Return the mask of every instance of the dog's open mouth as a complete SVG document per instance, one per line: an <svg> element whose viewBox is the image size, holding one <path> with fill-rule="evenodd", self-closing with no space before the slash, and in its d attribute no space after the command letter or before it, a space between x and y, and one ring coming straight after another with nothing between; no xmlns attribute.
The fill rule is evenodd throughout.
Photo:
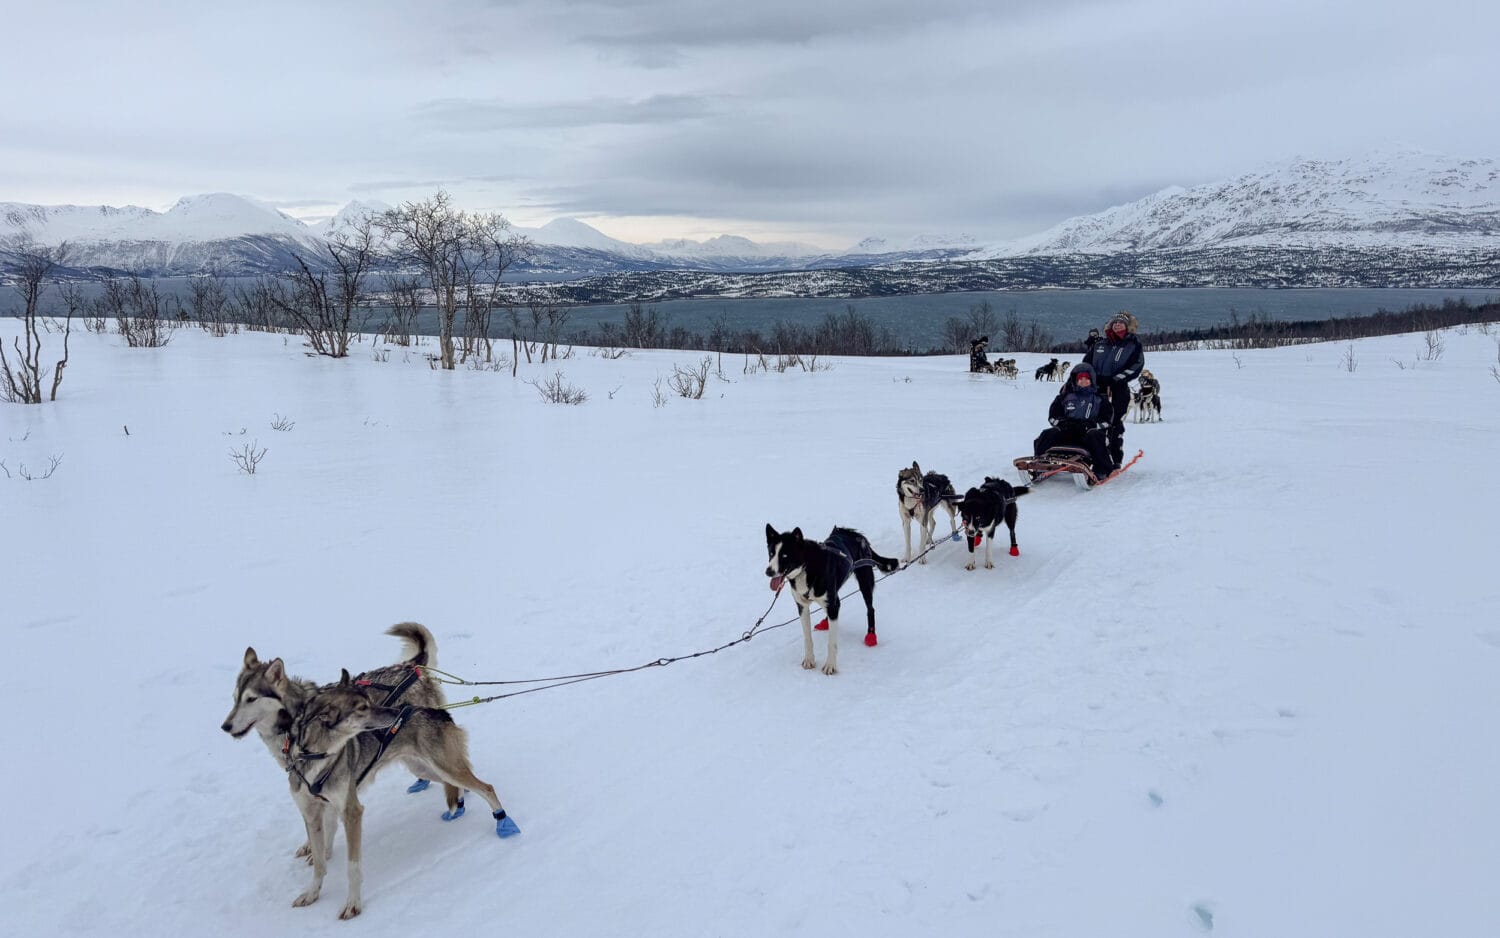
<svg viewBox="0 0 1500 938"><path fill-rule="evenodd" d="M773 575L770 579L770 589L773 591L778 591L784 586L784 577L780 575Z"/></svg>

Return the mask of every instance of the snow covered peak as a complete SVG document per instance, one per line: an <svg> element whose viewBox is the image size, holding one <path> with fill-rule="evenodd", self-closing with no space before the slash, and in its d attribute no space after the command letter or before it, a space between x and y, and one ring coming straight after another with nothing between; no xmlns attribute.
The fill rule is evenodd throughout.
<svg viewBox="0 0 1500 938"><path fill-rule="evenodd" d="M662 240L644 246L668 257L727 258L753 259L780 257L809 257L822 253L816 247L798 242L757 242L739 235L720 234L704 241L683 238Z"/></svg>
<svg viewBox="0 0 1500 938"><path fill-rule="evenodd" d="M367 217L383 213L393 208L389 204L379 200L354 200L347 203L332 216L309 226L310 230L323 237L328 237L332 232L350 228L358 222Z"/></svg>
<svg viewBox="0 0 1500 938"><path fill-rule="evenodd" d="M150 239L176 242L217 240L252 235L275 235L288 236L302 240L308 237L310 229L301 222L286 215L265 202L229 193L213 193L183 197L164 214L156 215L145 229Z"/></svg>
<svg viewBox="0 0 1500 938"><path fill-rule="evenodd" d="M627 243L610 237L585 223L573 218L556 218L536 229L516 229L521 233L525 234L537 243L557 246L587 248L602 250L615 250Z"/></svg>
<svg viewBox="0 0 1500 938"><path fill-rule="evenodd" d="M1500 245L1500 162L1486 159L1461 159L1402 146L1343 160L1295 159L1225 181L1184 189L1172 187L1092 215L1075 217L1038 234L981 249L970 256L975 259L1033 254L1086 253L1239 247L1390 247Z"/></svg>
<svg viewBox="0 0 1500 938"><path fill-rule="evenodd" d="M897 253L922 251L974 249L980 247L975 238L967 234L950 234L923 233L908 237L896 239L877 236L868 237L862 240L845 252L852 255Z"/></svg>

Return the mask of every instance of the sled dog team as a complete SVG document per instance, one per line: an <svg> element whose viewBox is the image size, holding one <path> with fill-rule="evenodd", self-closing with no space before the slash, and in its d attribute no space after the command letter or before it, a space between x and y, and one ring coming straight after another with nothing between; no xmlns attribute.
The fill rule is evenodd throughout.
<svg viewBox="0 0 1500 938"><path fill-rule="evenodd" d="M425 626L406 621L386 631L404 642L405 660L351 676L345 669L336 683L320 685L290 676L281 658L263 661L253 647L246 649L235 685L233 707L220 728L237 740L255 730L275 761L286 771L291 795L302 817L307 838L294 854L312 865L312 882L292 903L301 908L319 899L335 833L343 825L346 840L348 891L340 919L356 917L362 910L362 787L390 763L401 762L418 777L407 791L425 791L433 778L442 784L447 804L441 819L453 822L465 813L464 792L478 792L490 807L499 838L519 834L491 785L476 776L469 762L466 732L451 719L436 675L436 642ZM767 576L774 591L787 587L798 609L804 640L803 669L817 668L812 631L827 630L823 674L837 674L840 589L853 575L866 608L866 645L877 645L873 597L877 574L895 572L903 562L877 554L866 537L853 529L836 526L822 542L806 538L799 526L782 533L767 523ZM939 472L924 472L916 461L897 474L896 493L905 541L904 563L913 562L912 526L918 527L917 562L925 565L940 512L948 516L951 536L956 536L961 520L970 556L965 569L974 571L980 544L985 568L993 569L992 544L1000 524L1008 529L1011 556L1018 556L1016 501L1030 490L991 476L959 497L950 479ZM1147 371L1140 411L1160 418L1159 388ZM1070 366L1055 359L1036 371L1038 381L1067 375ZM827 616L815 629L810 616L814 604ZM983 361L983 348L976 343L975 360ZM1013 377L1014 360L1004 362Z"/></svg>
<svg viewBox="0 0 1500 938"><path fill-rule="evenodd" d="M342 822L346 839L348 888L340 919L356 917L362 911L362 807L358 792L386 766L399 761L418 777L407 791L422 792L433 778L443 785L447 808L441 819L452 822L465 813L464 791L476 791L488 802L500 838L520 833L491 786L476 775L469 762L466 735L447 712L441 684L432 673L437 657L436 641L425 626L407 621L386 630L403 641L406 653L401 663L378 667L354 676L344 669L338 682L321 686L289 675L281 657L263 661L252 646L246 649L235 684L233 706L220 728L237 740L255 731L275 761L286 771L292 798L302 817L307 839L294 853L312 866L312 883L292 901L299 908L319 899L336 832ZM903 562L877 554L864 534L837 526L823 542L806 538L799 527L783 534L767 523L768 564L765 571L773 589L790 588L804 631L803 669L816 668L810 609L817 604L826 614L827 647L822 673L837 674L840 589L853 575L867 610L866 645L875 645L874 572L893 573ZM1008 527L1012 555L1017 555L1015 500L1030 490L992 477L958 497L947 475L922 470L916 461L898 472L896 493L906 541L905 563L912 562L912 524L919 528L918 563L925 563L940 511L949 517L950 535L957 533L961 519L971 557L965 569L974 570L976 547L983 542L985 568L994 568L989 547L1000 524Z"/></svg>

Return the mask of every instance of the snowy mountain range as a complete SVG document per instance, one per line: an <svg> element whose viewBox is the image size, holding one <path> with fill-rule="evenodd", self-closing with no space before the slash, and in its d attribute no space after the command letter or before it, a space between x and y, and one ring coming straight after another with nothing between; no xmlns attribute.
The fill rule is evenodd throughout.
<svg viewBox="0 0 1500 938"><path fill-rule="evenodd" d="M1342 161L1298 160L1222 182L1187 188L1173 187L1100 213L1072 218L1034 236L993 245L967 255L968 259L1077 253L1104 254L1169 250L1244 248L1500 248L1500 161L1452 158L1414 150L1398 150Z"/></svg>
<svg viewBox="0 0 1500 938"><path fill-rule="evenodd" d="M537 228L516 228L536 246L530 261L516 271L523 279L570 280L600 275L680 271L738 273L856 268L927 262L956 263L1051 257L1059 264L1103 256L1151 256L1155 264L1197 253L1262 255L1290 251L1366 256L1408 252L1467 254L1500 250L1500 161L1458 158L1399 149L1346 160L1294 160L1225 181L1188 188L1173 187L1099 213L1072 218L1032 236L986 245L969 236L922 235L906 239L868 238L839 253L790 242L761 243L728 234L702 241L675 239L639 245L613 238L577 219L559 218ZM165 213L135 206L43 206L0 202L0 241L20 234L41 243L71 242L74 266L173 275L215 270L232 275L277 272L292 264L292 254L317 253L323 239L359 216L389 208L378 201L351 202L328 220L309 225L255 199L218 192L183 198Z"/></svg>

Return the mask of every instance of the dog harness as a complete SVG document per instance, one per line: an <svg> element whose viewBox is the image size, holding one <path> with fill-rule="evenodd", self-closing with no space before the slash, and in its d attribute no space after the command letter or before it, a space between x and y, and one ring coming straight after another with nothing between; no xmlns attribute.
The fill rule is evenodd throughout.
<svg viewBox="0 0 1500 938"><path fill-rule="evenodd" d="M378 748L374 756L355 780L356 790L381 758L395 736L405 724L415 709L412 705L403 705L395 722L377 735ZM366 679L362 676L352 682L357 686L374 688L389 691L381 706L388 707L396 703L413 684L422 677L420 665L413 665L405 678L396 685L388 685ZM283 753L287 758L288 771L296 774L313 796L324 800L320 793L336 766L336 762L328 767L316 780L309 782L305 775L292 762L290 755L291 735L289 731L283 746ZM297 761L318 761L328 758L328 753L303 753L297 757Z"/></svg>

